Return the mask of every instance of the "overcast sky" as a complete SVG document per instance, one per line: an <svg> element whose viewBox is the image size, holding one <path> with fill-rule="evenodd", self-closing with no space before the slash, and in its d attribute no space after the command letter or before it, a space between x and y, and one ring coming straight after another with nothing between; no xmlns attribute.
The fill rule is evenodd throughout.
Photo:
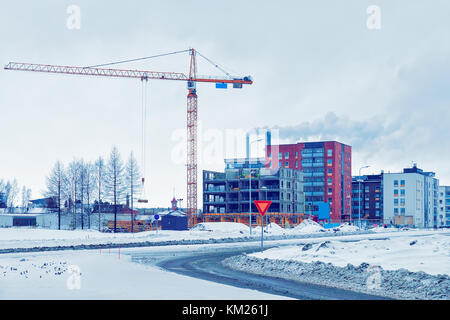
<svg viewBox="0 0 450 320"><path fill-rule="evenodd" d="M227 144L227 135L258 127L277 128L282 142L310 141L332 139L351 145L353 175L364 165L372 166L365 173L399 171L415 162L424 170L436 172L441 184L450 184L449 158L450 86L450 2L445 0L421 1L369 1L361 0L333 1L135 1L117 2L100 0L2 1L0 9L0 60L3 66L11 61L85 66L181 50L193 47L234 74L252 75L255 83L240 90L234 89L220 90L209 84L198 84L200 150L199 185L199 208L201 208L201 169L223 170L223 150ZM141 83L137 80L81 77L7 71L1 69L0 77L0 179L17 178L19 184L31 187L35 198L45 189L45 177L57 159L68 163L76 156L92 161L100 155L107 157L113 145L117 145L125 160L133 150L140 161L141 149ZM149 82L147 177L146 191L152 206L168 206L174 191L177 197L186 198L185 158L181 136L186 132L186 83L154 80ZM188 72L189 55L182 54L169 57L117 66L150 70ZM369 29L367 7L376 4L381 10L380 29ZM80 9L80 29L69 29L67 7L77 5ZM199 74L222 74L199 59ZM243 142L236 148L238 155L245 155Z"/></svg>

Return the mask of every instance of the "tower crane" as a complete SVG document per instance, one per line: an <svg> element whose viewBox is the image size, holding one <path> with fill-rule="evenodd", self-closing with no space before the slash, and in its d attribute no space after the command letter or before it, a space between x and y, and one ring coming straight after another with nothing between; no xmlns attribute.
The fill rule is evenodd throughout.
<svg viewBox="0 0 450 320"><path fill-rule="evenodd" d="M105 77L133 78L147 81L155 79L160 80L170 80L183 81L187 83L187 166L187 211L189 226L193 224L194 218L197 214L197 117L198 106L197 102L198 96L196 87L197 83L215 83L217 88L226 88L228 84L232 84L234 88L242 88L243 85L251 85L253 81L251 76L233 76L220 66L209 59L193 48L190 49L147 57L139 58L86 67L68 66L41 64L10 62L4 67L5 70L24 71L60 74L64 74ZM105 66L142 60L175 54L184 52L188 52L190 56L189 74L177 72L166 72L124 69L119 69L105 68ZM199 76L197 73L197 54L213 65L216 68L225 74L225 76Z"/></svg>

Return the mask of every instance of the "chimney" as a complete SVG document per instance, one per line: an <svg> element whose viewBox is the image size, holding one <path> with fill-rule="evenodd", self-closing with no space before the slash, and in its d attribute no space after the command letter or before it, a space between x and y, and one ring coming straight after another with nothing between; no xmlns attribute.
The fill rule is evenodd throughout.
<svg viewBox="0 0 450 320"><path fill-rule="evenodd" d="M267 130L266 135L266 147L271 145L271 131L269 130Z"/></svg>
<svg viewBox="0 0 450 320"><path fill-rule="evenodd" d="M249 159L250 157L250 136L248 132L246 134L246 158Z"/></svg>

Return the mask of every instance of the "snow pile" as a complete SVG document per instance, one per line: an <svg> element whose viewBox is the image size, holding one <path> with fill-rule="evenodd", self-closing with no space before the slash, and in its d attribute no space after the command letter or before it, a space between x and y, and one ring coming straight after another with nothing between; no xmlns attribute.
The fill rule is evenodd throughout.
<svg viewBox="0 0 450 320"><path fill-rule="evenodd" d="M265 234L278 235L282 235L287 234L287 230L275 223L270 223L270 224L266 226L265 224L264 228L264 232ZM261 233L261 227L259 226L252 228L252 233L255 235L260 235Z"/></svg>
<svg viewBox="0 0 450 320"><path fill-rule="evenodd" d="M307 243L300 246L291 246L274 248L265 251L252 254L252 256L263 259L266 258L270 259L291 260L309 263L319 261L326 263L331 263L336 266L345 267L348 263L355 266L365 263L376 266L380 266L386 270L395 270L403 268L415 272L422 271L433 275L442 274L450 275L450 240L449 233L418 237L402 236L397 237L373 240L368 239L359 241L346 242L335 240L316 243Z"/></svg>
<svg viewBox="0 0 450 320"><path fill-rule="evenodd" d="M318 261L309 263L294 261L261 259L246 255L239 255L225 259L222 264L236 270L295 281L339 288L352 291L357 291L368 294L383 297L390 297L396 299L446 300L450 299L450 277L446 275L432 275L422 272L413 272L403 269L392 271L364 263L357 266L349 264L344 267L340 267Z"/></svg>
<svg viewBox="0 0 450 320"><path fill-rule="evenodd" d="M354 225L350 225L347 223L345 223L339 226L340 227L334 228L334 229L339 232L355 232L360 230L359 227L358 227Z"/></svg>
<svg viewBox="0 0 450 320"><path fill-rule="evenodd" d="M249 228L245 225L241 223L227 222L203 222L205 223L200 223L196 225L189 230L194 231L205 231L219 233L249 233Z"/></svg>
<svg viewBox="0 0 450 320"><path fill-rule="evenodd" d="M325 231L323 227L314 221L309 219L305 220L304 219L301 223L292 229L291 230L292 233L310 233L321 232Z"/></svg>
<svg viewBox="0 0 450 320"><path fill-rule="evenodd" d="M410 232L406 234L397 233L387 234L385 239L378 235L371 239L336 240L308 241L300 245L273 248L260 252L228 258L224 263L231 268L252 273L281 277L292 280L329 286L402 299L450 299L450 231L437 233L417 235Z"/></svg>
<svg viewBox="0 0 450 320"><path fill-rule="evenodd" d="M399 229L391 227L386 228L382 227L375 227L368 230L378 233L393 232L398 232L399 230Z"/></svg>

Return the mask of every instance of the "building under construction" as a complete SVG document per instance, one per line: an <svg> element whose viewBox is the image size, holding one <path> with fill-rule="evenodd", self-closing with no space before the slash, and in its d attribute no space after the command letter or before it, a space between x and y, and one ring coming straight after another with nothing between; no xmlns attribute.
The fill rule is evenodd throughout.
<svg viewBox="0 0 450 320"><path fill-rule="evenodd" d="M250 203L251 207L252 225L261 223L259 212L253 202L255 200L271 200L272 203L266 214L271 221L281 225L295 225L299 223L305 218L304 209L303 175L301 171L288 168L271 169L265 168L265 159L237 159L225 160L226 166L225 172L203 171L203 221L208 222L220 221L237 222L249 225L250 215Z"/></svg>

